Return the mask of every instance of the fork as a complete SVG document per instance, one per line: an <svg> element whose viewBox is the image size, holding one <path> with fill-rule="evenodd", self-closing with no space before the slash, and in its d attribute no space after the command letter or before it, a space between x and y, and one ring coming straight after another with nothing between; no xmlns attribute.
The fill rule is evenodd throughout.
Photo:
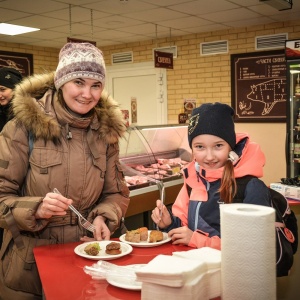
<svg viewBox="0 0 300 300"><path fill-rule="evenodd" d="M90 231L90 232L94 232L95 230L95 226L88 221L88 220L84 218L81 214L74 206L70 205L69 204L69 208L78 216L80 225L84 228ZM55 187L53 190L54 193L62 195Z"/></svg>
<svg viewBox="0 0 300 300"><path fill-rule="evenodd" d="M123 168L124 172L126 170L140 176L145 177L146 177L148 181L156 183L157 186L160 194L160 199L162 203L162 207L164 205L165 199L165 187L162 181L152 178L151 177L144 174L134 169L129 169L129 167L124 164L126 163L121 162L121 164ZM162 209L161 209L159 214L161 219L162 216ZM156 225L157 230L160 230L158 225Z"/></svg>
<svg viewBox="0 0 300 300"><path fill-rule="evenodd" d="M163 207L165 200L165 188L164 184L160 181L157 182L157 183L159 190L160 194L160 198L162 207ZM162 216L162 210L163 210L161 207L160 212L160 220ZM157 230L160 230L158 224L157 225Z"/></svg>

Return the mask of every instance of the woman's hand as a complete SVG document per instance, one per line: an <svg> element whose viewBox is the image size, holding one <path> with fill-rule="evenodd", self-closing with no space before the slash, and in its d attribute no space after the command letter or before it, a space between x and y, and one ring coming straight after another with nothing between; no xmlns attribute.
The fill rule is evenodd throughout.
<svg viewBox="0 0 300 300"><path fill-rule="evenodd" d="M109 240L110 238L110 231L107 226L105 222L106 220L105 218L101 216L98 216L94 219L93 224L96 228L94 235L95 239L99 241L104 240Z"/></svg>
<svg viewBox="0 0 300 300"><path fill-rule="evenodd" d="M170 214L168 210L165 205L163 205L161 200L157 200L156 203L156 207L152 212L151 219L157 224L159 228L165 228L169 226L172 222ZM162 213L160 217L160 212Z"/></svg>
<svg viewBox="0 0 300 300"><path fill-rule="evenodd" d="M85 242L97 240L98 241L106 240L110 240L110 231L105 223L105 218L101 216L98 216L94 219L93 224L95 227L96 228L94 232L94 238L92 238L85 236L80 239L81 241Z"/></svg>
<svg viewBox="0 0 300 300"><path fill-rule="evenodd" d="M67 211L69 205L73 203L72 199L65 198L65 197L59 194L51 192L48 192L39 206L35 214L36 219L47 219L53 216L61 216L66 215L66 209Z"/></svg>
<svg viewBox="0 0 300 300"><path fill-rule="evenodd" d="M173 244L181 244L188 245L192 237L193 233L193 231L186 226L182 226L184 227L181 227L170 230L168 234L171 238L173 242Z"/></svg>

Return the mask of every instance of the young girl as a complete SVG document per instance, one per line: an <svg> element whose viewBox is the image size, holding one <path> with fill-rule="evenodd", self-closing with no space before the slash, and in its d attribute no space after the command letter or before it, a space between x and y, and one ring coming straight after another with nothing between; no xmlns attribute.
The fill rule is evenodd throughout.
<svg viewBox="0 0 300 300"><path fill-rule="evenodd" d="M255 176L246 185L244 203L257 204L269 206L268 193L268 187L257 177L262 177L265 158L259 146L255 143L251 142L247 134L236 134L233 119L234 110L229 106L221 103L206 103L193 110L188 127L188 141L192 150L193 160L183 171L184 183L170 212L158 199L157 206L153 211L151 216L154 222L172 238L173 244L183 244L198 248L206 246L218 249L221 247L220 232L220 214L219 207L220 203L231 203L236 193L236 179L248 175ZM160 210L162 210L162 215L160 218Z"/></svg>

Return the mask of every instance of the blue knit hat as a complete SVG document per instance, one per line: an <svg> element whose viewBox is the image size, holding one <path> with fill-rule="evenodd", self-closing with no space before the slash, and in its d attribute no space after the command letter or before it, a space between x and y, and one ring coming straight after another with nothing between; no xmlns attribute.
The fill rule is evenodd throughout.
<svg viewBox="0 0 300 300"><path fill-rule="evenodd" d="M199 135L206 134L217 136L223 139L230 145L231 149L234 149L236 142L235 128L233 119L234 111L231 107L225 104L220 103L216 102L217 103L207 103L203 104L199 107L195 108L192 112L189 122L188 131L188 139L190 147L192 148L192 141L195 137Z"/></svg>

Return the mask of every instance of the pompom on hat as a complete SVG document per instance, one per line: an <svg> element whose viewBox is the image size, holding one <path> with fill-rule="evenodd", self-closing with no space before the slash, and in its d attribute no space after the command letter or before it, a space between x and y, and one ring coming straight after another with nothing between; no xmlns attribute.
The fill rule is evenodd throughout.
<svg viewBox="0 0 300 300"><path fill-rule="evenodd" d="M236 138L234 122L233 118L234 110L228 105L216 102L217 103L206 103L201 105L193 110L189 121L188 132L188 141L191 148L192 148L192 141L195 137L199 135L206 134L217 136L226 141L230 145L231 149L234 149L236 142Z"/></svg>
<svg viewBox="0 0 300 300"><path fill-rule="evenodd" d="M17 84L22 81L22 76L20 72L14 68L4 67L0 69L0 85L12 89L14 89L16 84Z"/></svg>
<svg viewBox="0 0 300 300"><path fill-rule="evenodd" d="M56 71L54 79L54 83L57 90L64 84L76 78L87 78L94 79L100 81L104 86L105 80L106 68L102 52L98 48L93 45L89 43L66 43L60 51L59 56L59 62Z"/></svg>

